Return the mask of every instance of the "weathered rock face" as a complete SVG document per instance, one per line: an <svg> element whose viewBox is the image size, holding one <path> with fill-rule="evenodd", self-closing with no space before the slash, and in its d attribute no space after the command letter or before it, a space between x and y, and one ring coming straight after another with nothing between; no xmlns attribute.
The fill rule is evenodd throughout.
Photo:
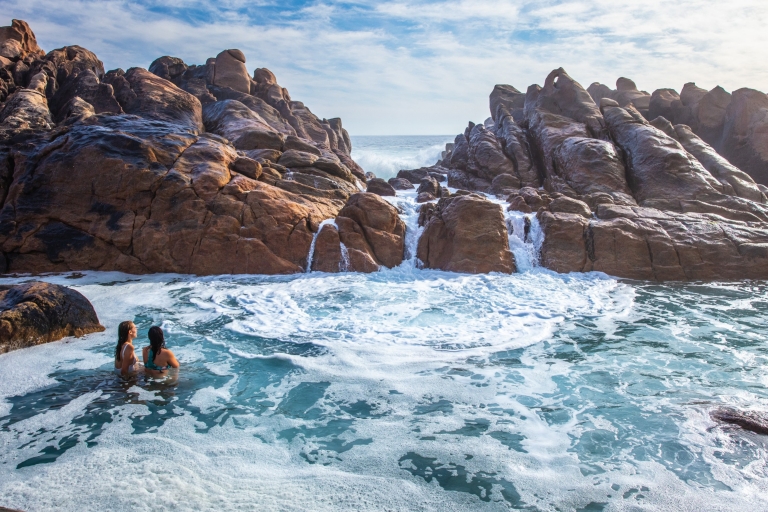
<svg viewBox="0 0 768 512"><path fill-rule="evenodd" d="M231 49L203 66L188 66L179 59L164 56L152 63L152 72L139 68L104 73L103 65L91 52L79 47L67 47L45 54L32 46L32 34L26 38L27 72L11 80L10 96L0 106L0 272L38 272L94 269L132 272L229 273L291 273L305 270L312 240L322 221L336 216L364 179L362 170L349 157L349 137L339 120L318 120L299 102L293 102L270 73L255 73L261 79L268 74L269 88L280 88L275 105L256 94L262 85L244 73L244 55ZM369 243L377 265L392 262L379 239ZM373 227L366 225L359 228L368 236ZM300 121L303 137L292 125Z"/></svg>
<svg viewBox="0 0 768 512"><path fill-rule="evenodd" d="M80 293L62 286L39 282L31 282L14 286L0 286L0 354L16 349L57 340L67 336L82 336L90 333L104 331L90 302Z"/></svg>
<svg viewBox="0 0 768 512"><path fill-rule="evenodd" d="M538 216L545 236L541 257L544 265L559 272L601 271L619 277L665 281L676 280L742 279L746 276L762 280L768 276L765 260L768 255L768 232L765 227L743 222L722 222L722 218L709 214L684 214L673 212L664 212L651 208L609 206L601 205L598 211L598 219L588 220L576 214L543 212Z"/></svg>
<svg viewBox="0 0 768 512"><path fill-rule="evenodd" d="M765 278L768 273L768 211L764 186L754 181L764 166L762 133L764 120L768 119L768 95L745 89L731 95L718 86L708 92L689 82L679 95L672 89L660 89L651 95L639 90L631 79L619 78L615 91L596 82L586 91L560 68L548 76L543 87L533 85L527 89L522 119L510 114L519 99L516 88L497 86L490 97L492 119L479 126L473 123L447 147L438 165L448 168L449 186L507 197L508 209L537 214L544 234L541 256L542 265L560 272L602 271L619 277L658 280ZM447 268L450 264L425 250L429 247L440 247L436 254L445 254L453 233L438 222L448 208L444 199L442 208L423 204L419 222L427 225L419 247L428 267ZM482 258L473 254L467 261Z"/></svg>
<svg viewBox="0 0 768 512"><path fill-rule="evenodd" d="M386 181L382 179L378 178L371 179L373 180L368 180L366 192L373 193L382 196L396 196L395 188Z"/></svg>
<svg viewBox="0 0 768 512"><path fill-rule="evenodd" d="M249 75L245 64L246 60L245 56L240 50L234 49L222 51L216 56L213 83L221 87L228 87L236 91L248 94L251 88Z"/></svg>
<svg viewBox="0 0 768 512"><path fill-rule="evenodd" d="M761 92L750 89L739 89L733 93L732 99L728 106L724 117L722 138L718 147L722 155L726 157L731 163L749 175L758 183L768 185L768 96Z"/></svg>
<svg viewBox="0 0 768 512"><path fill-rule="evenodd" d="M510 251L507 229L501 207L477 195L460 195L440 200L428 219L418 245L417 256L426 268L468 273L484 273L493 272L510 273L516 270L514 257Z"/></svg>
<svg viewBox="0 0 768 512"><path fill-rule="evenodd" d="M351 196L332 224L325 224L317 237L311 269L328 272L350 271L361 272L375 272L382 266L390 268L400 265L404 257L405 225L400 219L396 209L376 194L368 193L359 193Z"/></svg>

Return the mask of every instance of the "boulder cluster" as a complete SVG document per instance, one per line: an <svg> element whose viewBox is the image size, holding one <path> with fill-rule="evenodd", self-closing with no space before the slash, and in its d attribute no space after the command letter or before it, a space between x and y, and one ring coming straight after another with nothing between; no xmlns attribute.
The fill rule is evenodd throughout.
<svg viewBox="0 0 768 512"><path fill-rule="evenodd" d="M321 223L345 210L344 219L351 219L362 237L353 247L368 255L358 265L368 270L397 262L377 237L404 231L396 222L377 223L379 212L364 210L376 201L347 201L365 188L366 176L350 156L350 138L339 119L319 119L302 102L294 101L269 70L260 68L249 74L243 52L228 48L202 65L188 65L180 59L167 56L156 59L148 68L106 70L96 54L74 45L44 53L27 23L15 19L10 27L0 27L0 273L84 270L115 270L133 273L166 272L205 274L242 273L289 273L305 271L311 243Z"/></svg>
<svg viewBox="0 0 768 512"><path fill-rule="evenodd" d="M472 124L449 145L437 165L419 170L426 175L445 175L450 187L493 194L508 201L507 209L536 214L544 234L541 256L542 265L559 272L601 271L619 277L654 280L691 280L768 278L768 137L768 95L745 88L730 94L718 86L709 92L687 83L680 94L669 88L650 93L639 91L631 79L619 78L616 90L597 83L585 89L561 68L550 73L542 86L532 84L524 94L509 85L496 85L490 96L491 117L482 124ZM447 205L423 220L427 234L442 229ZM502 219L496 219L497 230L506 233ZM397 179L407 178L407 172L401 172Z"/></svg>

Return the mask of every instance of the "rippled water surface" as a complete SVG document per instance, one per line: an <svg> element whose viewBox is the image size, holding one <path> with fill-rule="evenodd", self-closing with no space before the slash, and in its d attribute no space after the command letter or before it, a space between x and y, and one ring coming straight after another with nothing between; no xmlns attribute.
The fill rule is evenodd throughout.
<svg viewBox="0 0 768 512"><path fill-rule="evenodd" d="M521 274L474 276L419 270L406 266L369 275L314 273L288 277L194 277L173 275L138 277L104 272L44 277L77 289L92 301L107 332L0 355L0 505L29 510L246 510L767 510L767 438L715 425L708 412L722 404L768 411L768 347L765 342L768 290L764 284L662 285L620 282L597 274L561 276L536 268ZM151 324L161 324L183 367L176 381L123 381L111 372L117 322L132 318L139 327L139 346Z"/></svg>

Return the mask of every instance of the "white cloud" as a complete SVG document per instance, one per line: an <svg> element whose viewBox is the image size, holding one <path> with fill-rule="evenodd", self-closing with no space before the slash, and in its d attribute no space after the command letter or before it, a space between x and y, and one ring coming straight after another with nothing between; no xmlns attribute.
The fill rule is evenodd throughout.
<svg viewBox="0 0 768 512"><path fill-rule="evenodd" d="M767 12L761 0L733 0L727 4L698 0L676 2L620 0L511 1L395 2L318 2L285 16L273 10L259 16L259 6L276 3L233 0L211 4L197 0L175 0L147 6L124 0L73 0L65 9L55 0L3 0L5 15L29 21L42 47L48 49L76 43L93 50L109 67L148 66L154 58L167 54L183 58L188 63L201 63L225 48L240 48L247 55L249 68L267 67L274 71L280 83L321 117L341 117L352 134L458 133L470 119L478 122L488 116L487 98L495 83L509 83L524 91L530 83L541 83L550 70L562 66L586 87L594 80L613 85L618 76L628 76L648 91L664 86L679 89L690 80L707 89L720 84L729 90L746 86L768 91L768 71L762 64L768 56ZM156 11L158 7L179 9L177 18Z"/></svg>

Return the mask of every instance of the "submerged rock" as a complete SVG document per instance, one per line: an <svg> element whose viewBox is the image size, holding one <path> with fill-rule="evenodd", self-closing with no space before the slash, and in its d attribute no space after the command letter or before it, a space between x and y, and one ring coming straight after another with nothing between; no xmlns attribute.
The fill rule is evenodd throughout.
<svg viewBox="0 0 768 512"><path fill-rule="evenodd" d="M768 435L768 417L752 411L741 411L736 409L723 407L711 412L710 415L713 419L720 422L739 426L743 429L752 432L763 435Z"/></svg>
<svg viewBox="0 0 768 512"><path fill-rule="evenodd" d="M31 282L14 286L0 285L0 353L39 344L55 341L68 336L82 336L90 333L104 331L90 302L80 292L58 285L39 282Z"/></svg>

